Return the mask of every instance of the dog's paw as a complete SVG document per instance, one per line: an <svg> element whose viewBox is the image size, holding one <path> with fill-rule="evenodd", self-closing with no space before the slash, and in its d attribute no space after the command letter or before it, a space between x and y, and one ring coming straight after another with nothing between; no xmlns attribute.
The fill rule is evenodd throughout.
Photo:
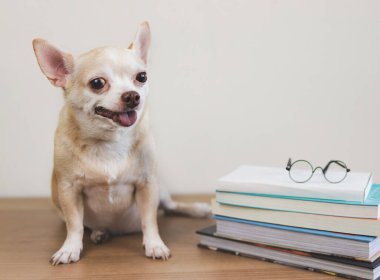
<svg viewBox="0 0 380 280"><path fill-rule="evenodd" d="M72 242L65 242L61 248L51 257L50 262L54 265L63 264L67 264L73 262L77 262L80 258L80 254L82 250L82 244L76 244Z"/></svg>
<svg viewBox="0 0 380 280"><path fill-rule="evenodd" d="M145 245L145 255L148 257L155 259L159 259L168 260L170 256L170 251L168 247L160 240L161 241L150 242L146 242Z"/></svg>

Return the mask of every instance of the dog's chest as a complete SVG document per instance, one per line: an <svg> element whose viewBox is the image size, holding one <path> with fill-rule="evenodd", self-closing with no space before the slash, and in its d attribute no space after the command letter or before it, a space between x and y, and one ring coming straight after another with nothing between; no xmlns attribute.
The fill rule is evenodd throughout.
<svg viewBox="0 0 380 280"><path fill-rule="evenodd" d="M113 186L125 183L130 183L137 179L138 173L136 170L138 170L137 166L139 163L137 155L136 157L136 152L131 150L133 143L129 141L121 143L116 143L108 144L110 143L97 144L87 148L80 156L81 168L83 172L82 181L85 187L90 187L95 185L108 186Z"/></svg>
<svg viewBox="0 0 380 280"><path fill-rule="evenodd" d="M131 156L128 149L124 147L96 147L88 150L87 154L83 155L82 160L82 165L83 175L80 181L82 185L85 201L85 205L94 213L117 212L130 207L134 200L134 192L135 190L134 183L138 178L138 162L135 157Z"/></svg>
<svg viewBox="0 0 380 280"><path fill-rule="evenodd" d="M80 180L84 193L91 206L96 207L96 204L114 204L116 207L118 204L126 206L130 204L133 197L135 183L139 180L140 173L138 168L139 162L138 158L130 151L130 147L125 145L115 146L99 146L88 149L81 157L82 167L83 173Z"/></svg>
<svg viewBox="0 0 380 280"><path fill-rule="evenodd" d="M93 212L95 213L116 212L123 211L131 206L134 200L135 187L133 185L123 184L118 184L114 185L111 185L107 187L101 186L97 186L89 187L84 189L84 197L86 206Z"/></svg>

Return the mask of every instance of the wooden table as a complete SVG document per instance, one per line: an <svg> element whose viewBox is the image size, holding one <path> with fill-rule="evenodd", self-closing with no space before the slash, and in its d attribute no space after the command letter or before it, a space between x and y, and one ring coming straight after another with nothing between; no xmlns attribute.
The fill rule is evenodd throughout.
<svg viewBox="0 0 380 280"><path fill-rule="evenodd" d="M84 249L81 259L78 263L67 265L52 266L49 262L49 258L61 245L65 237L65 227L63 223L58 217L49 199L45 198L36 199L0 199L0 279L149 279L269 279L333 279L333 277L326 275L266 262L203 249L197 247L198 238L194 231L213 224L212 219L196 219L174 216L164 216L159 218L161 236L171 250L172 256L168 261L152 260L145 257L141 242L141 234L137 234L115 237L106 244L96 245L89 240L89 232L85 232L84 243ZM182 196L177 198L184 201L207 201L210 197L204 196Z"/></svg>

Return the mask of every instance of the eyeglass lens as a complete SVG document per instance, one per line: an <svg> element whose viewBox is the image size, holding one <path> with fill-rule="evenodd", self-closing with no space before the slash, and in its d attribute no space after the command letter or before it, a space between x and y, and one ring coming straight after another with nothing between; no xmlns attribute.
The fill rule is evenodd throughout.
<svg viewBox="0 0 380 280"><path fill-rule="evenodd" d="M313 169L312 165L308 162L303 160L298 160L293 163L289 171L289 174L292 180L296 182L305 182L309 180L312 177L313 173Z"/></svg>
<svg viewBox="0 0 380 280"><path fill-rule="evenodd" d="M343 162L339 161L334 161L333 163L332 161L328 167L328 168L324 174L325 178L330 182L336 183L342 181L347 175L347 170L346 166Z"/></svg>

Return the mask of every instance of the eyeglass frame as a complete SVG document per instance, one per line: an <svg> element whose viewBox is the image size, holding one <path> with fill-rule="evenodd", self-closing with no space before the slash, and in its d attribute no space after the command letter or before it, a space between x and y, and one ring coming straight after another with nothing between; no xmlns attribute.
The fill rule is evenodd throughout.
<svg viewBox="0 0 380 280"><path fill-rule="evenodd" d="M351 171L343 161L337 160L331 160L327 163L325 167L323 169L320 165L314 168L313 166L309 161L305 160L297 160L292 163L292 161L290 157L289 159L286 168L289 174L289 176L294 182L299 183L304 183L308 181L312 178L314 174L317 169L321 169L324 177L328 182L334 184L342 182L347 176L347 174ZM303 181L297 181L293 178L292 177L290 172L291 168L295 163L299 162L301 161L305 162L309 164L312 170L311 174L309 178ZM336 163L337 164L346 170L346 173L344 177L340 180L336 182L333 182L328 179L325 175L329 167L332 163Z"/></svg>

